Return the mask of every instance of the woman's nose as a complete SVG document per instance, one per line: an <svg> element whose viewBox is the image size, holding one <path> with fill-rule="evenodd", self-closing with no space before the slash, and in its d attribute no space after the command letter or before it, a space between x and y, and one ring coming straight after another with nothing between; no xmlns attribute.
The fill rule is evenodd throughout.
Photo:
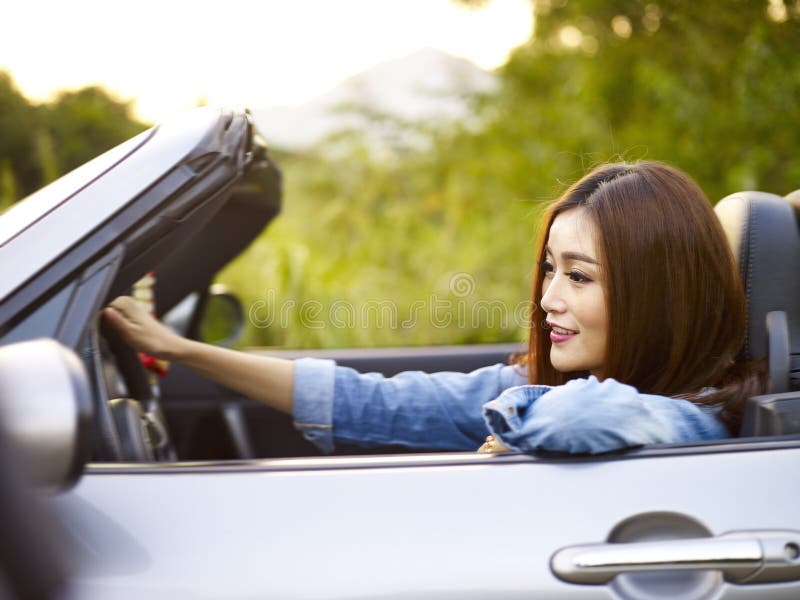
<svg viewBox="0 0 800 600"><path fill-rule="evenodd" d="M560 286L554 281L549 281L545 280L543 284L543 294L540 303L542 309L548 313L555 313L564 312L566 309L566 303L560 293Z"/></svg>

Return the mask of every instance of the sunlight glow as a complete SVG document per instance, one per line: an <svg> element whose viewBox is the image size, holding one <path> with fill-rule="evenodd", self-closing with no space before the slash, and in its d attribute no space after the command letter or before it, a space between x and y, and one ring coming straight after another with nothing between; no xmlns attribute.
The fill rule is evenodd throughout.
<svg viewBox="0 0 800 600"><path fill-rule="evenodd" d="M632 30L632 25L630 20L627 16L621 15L616 15L611 22L611 26L614 33L619 37L625 39L631 38Z"/></svg>
<svg viewBox="0 0 800 600"><path fill-rule="evenodd" d="M559 39L562 45L568 48L576 48L580 46L583 38L582 32L576 27L572 25L566 25L559 30Z"/></svg>
<svg viewBox="0 0 800 600"><path fill-rule="evenodd" d="M778 23L785 22L788 18L788 10L783 0L769 0L767 8L767 13L770 19Z"/></svg>
<svg viewBox="0 0 800 600"><path fill-rule="evenodd" d="M23 93L33 100L49 100L57 90L100 84L122 99L134 99L137 115L146 120L160 119L165 113L192 107L202 100L215 104L258 106L301 103L325 92L345 78L376 64L429 46L467 59L488 70L501 65L512 48L524 42L532 32L533 10L530 0L495 0L478 9L471 9L448 0L337 0L229 0L223 3L207 0L145 0L123 4L94 0L27 0L6 11L4 32L0 39L0 70L8 70Z"/></svg>

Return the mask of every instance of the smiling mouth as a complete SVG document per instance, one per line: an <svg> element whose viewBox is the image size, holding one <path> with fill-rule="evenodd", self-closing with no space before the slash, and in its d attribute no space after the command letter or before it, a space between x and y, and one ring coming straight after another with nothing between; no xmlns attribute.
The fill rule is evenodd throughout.
<svg viewBox="0 0 800 600"><path fill-rule="evenodd" d="M578 331L568 329L561 327L547 321L548 328L553 332L559 335L574 335L578 333Z"/></svg>
<svg viewBox="0 0 800 600"><path fill-rule="evenodd" d="M551 331L561 335L573 335L577 333L576 331L571 330L555 326L551 326Z"/></svg>
<svg viewBox="0 0 800 600"><path fill-rule="evenodd" d="M579 332L561 327L549 322L546 323L550 329L549 337L551 342L557 345L568 341L574 338Z"/></svg>

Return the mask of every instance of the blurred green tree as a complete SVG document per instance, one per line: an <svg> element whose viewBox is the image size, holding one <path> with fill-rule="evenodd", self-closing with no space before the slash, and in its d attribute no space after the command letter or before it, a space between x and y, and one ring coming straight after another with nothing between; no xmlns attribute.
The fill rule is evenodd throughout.
<svg viewBox="0 0 800 600"><path fill-rule="evenodd" d="M2 182L0 189L0 207L4 208L74 168L138 133L147 127L132 116L130 103L119 101L100 87L88 87L76 91L62 92L52 101L38 105L32 103L19 92L9 74L0 71L0 178Z"/></svg>
<svg viewBox="0 0 800 600"><path fill-rule="evenodd" d="M366 107L353 106L367 123L365 132L343 131L310 152L283 158L287 186L284 214L221 279L242 291L246 304L257 308L245 343L283 344L296 347L450 343L522 340L526 319L514 318L503 324L478 308L500 305L508 316L529 295L529 273L539 210L594 165L611 160L657 159L676 165L695 177L713 202L730 193L750 188L784 194L800 186L799 134L795 123L800 122L800 7L777 0L710 2L615 0L539 0L530 4L536 16L534 33L497 72L499 89L472 99L472 113L460 122L404 122ZM321 327L305 327L299 311L287 310L288 319L279 319L291 302L315 301L332 315L332 306L363 307L366 300L391 300L403 316L422 303L424 310L410 327L382 327L356 319L344 326L332 321ZM435 299L450 299L476 318L444 325L428 314ZM453 295L454 274L469 274L475 290L467 296ZM479 12L485 1L461 1Z"/></svg>
<svg viewBox="0 0 800 600"><path fill-rule="evenodd" d="M800 6L797 2L740 0L709 2L614 0L537 0L535 6L535 31L529 42L515 50L500 72L501 92L485 99L480 113L487 124L482 134L489 140L506 139L503 161L514 165L509 172L520 175L527 164L535 175L571 180L583 173L589 165L619 158L649 158L667 161L694 175L713 201L731 192L753 188L784 194L800 186L800 159L796 153L800 136L794 124L800 120L800 63L796 59L800 43ZM539 193L539 185L513 180L513 187Z"/></svg>
<svg viewBox="0 0 800 600"><path fill-rule="evenodd" d="M11 77L6 73L0 71L0 164L2 164L3 192L3 202L7 204L15 199L8 195L25 194L39 187L40 175L34 144L33 134L36 130L38 115L36 110L17 89Z"/></svg>
<svg viewBox="0 0 800 600"><path fill-rule="evenodd" d="M0 160L0 213L12 205L17 198L16 183L15 177L9 161L6 157Z"/></svg>
<svg viewBox="0 0 800 600"><path fill-rule="evenodd" d="M101 153L144 130L145 125L132 118L131 103L115 99L101 87L91 86L75 91L60 92L53 102L43 107L43 125L51 138L59 166L63 172L71 170Z"/></svg>

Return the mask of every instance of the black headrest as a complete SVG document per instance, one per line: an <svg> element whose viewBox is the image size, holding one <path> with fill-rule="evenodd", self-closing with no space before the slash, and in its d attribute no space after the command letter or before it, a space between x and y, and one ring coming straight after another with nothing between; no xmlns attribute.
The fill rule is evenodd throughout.
<svg viewBox="0 0 800 600"><path fill-rule="evenodd" d="M767 352L766 316L769 311L785 311L787 319L791 354L800 354L800 232L798 228L798 211L800 192L795 192L785 198L768 193L747 191L729 195L716 205L715 210L721 221L738 264L748 303L748 326L740 358L744 360L763 358Z"/></svg>

